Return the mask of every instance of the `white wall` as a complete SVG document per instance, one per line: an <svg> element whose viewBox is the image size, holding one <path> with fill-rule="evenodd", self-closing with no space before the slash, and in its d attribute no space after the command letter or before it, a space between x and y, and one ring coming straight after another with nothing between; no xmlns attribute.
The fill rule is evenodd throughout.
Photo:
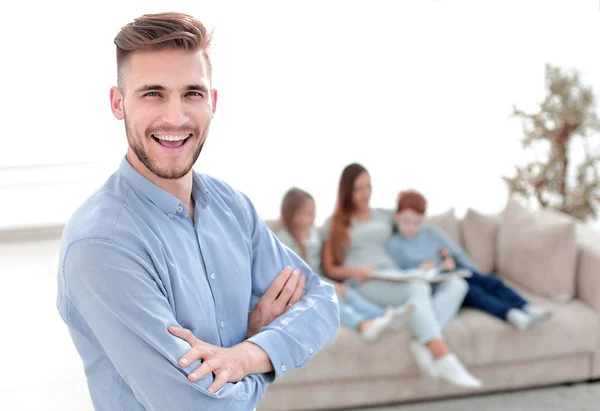
<svg viewBox="0 0 600 411"><path fill-rule="evenodd" d="M339 175L345 165L356 160L370 169L374 182L374 205L392 207L399 189L417 187L429 197L432 214L455 206L459 215L471 206L485 212L501 210L507 194L500 176L512 173L514 164L526 157L519 146L520 123L509 119L512 103L531 110L544 96L544 63L578 69L600 97L600 59L597 44L600 34L600 9L597 1L518 1L484 2L448 0L432 1L328 1L281 2L172 1L168 9L192 13L215 28L213 51L215 83L220 93L218 109L205 150L195 168L223 179L247 193L265 218L277 217L281 194L292 184L312 191L318 202L318 222L325 218L333 208ZM17 17L4 21L15 35L5 46L10 61L1 68L7 81L4 95L9 101L9 115L4 121L0 166L46 163L91 162L86 166L49 167L31 177L20 170L0 170L0 228L60 222L117 166L125 149L124 126L110 115L108 91L115 79L114 37L120 27L142 13L166 11L164 0L139 2L107 1L72 6L62 2L16 5L17 11L28 14L27 25ZM47 185L48 177L62 174L55 185ZM31 184L19 187L13 183L24 177Z"/></svg>

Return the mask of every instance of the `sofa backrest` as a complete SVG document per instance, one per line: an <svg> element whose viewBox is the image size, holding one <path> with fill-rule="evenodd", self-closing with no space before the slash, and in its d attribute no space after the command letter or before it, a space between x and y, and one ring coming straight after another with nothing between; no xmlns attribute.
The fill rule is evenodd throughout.
<svg viewBox="0 0 600 411"><path fill-rule="evenodd" d="M468 210L462 222L462 232L465 249L483 271L497 272L500 276L510 280L536 294L561 302L568 302L576 296L576 284L578 247L576 239L576 220L565 214L549 210L531 211L522 206L514 197L509 199L504 210L499 214L485 215L473 210Z"/></svg>

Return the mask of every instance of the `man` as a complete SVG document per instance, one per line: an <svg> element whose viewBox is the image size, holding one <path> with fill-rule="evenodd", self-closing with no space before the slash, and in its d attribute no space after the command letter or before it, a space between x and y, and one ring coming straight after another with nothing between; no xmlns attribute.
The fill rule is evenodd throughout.
<svg viewBox="0 0 600 411"><path fill-rule="evenodd" d="M192 170L205 142L217 102L217 92L211 86L210 41L204 26L190 15L167 13L142 16L121 29L115 40L117 48L118 85L110 90L111 109L116 118L124 121L129 148L117 172L75 212L64 229L59 262L57 306L82 359L93 404L97 411L252 410L263 397L267 385L291 370L305 365L315 353L334 341L339 327L339 312L333 287L322 282L295 253L279 243L261 220L249 199L223 182Z"/></svg>

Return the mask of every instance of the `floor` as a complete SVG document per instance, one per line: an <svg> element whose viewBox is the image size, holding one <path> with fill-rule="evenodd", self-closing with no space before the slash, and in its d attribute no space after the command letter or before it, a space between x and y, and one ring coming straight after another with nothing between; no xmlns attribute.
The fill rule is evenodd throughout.
<svg viewBox="0 0 600 411"><path fill-rule="evenodd" d="M359 409L353 409L352 411L485 411L594 411L600 410L600 382L590 384L585 383L576 385L513 392L447 400L443 401L427 402L379 408Z"/></svg>
<svg viewBox="0 0 600 411"><path fill-rule="evenodd" d="M0 299L0 310L3 314L0 357L3 371L0 375L0 410L13 411L93 411L89 398L80 360L73 346L66 327L58 315L55 307L58 240L53 240L40 241L0 242L0 272L3 276L3 295ZM600 403L600 384L584 384L576 386L493 395L446 401L439 403L427 403L372 409L379 411L404 411L529 410L597 410Z"/></svg>

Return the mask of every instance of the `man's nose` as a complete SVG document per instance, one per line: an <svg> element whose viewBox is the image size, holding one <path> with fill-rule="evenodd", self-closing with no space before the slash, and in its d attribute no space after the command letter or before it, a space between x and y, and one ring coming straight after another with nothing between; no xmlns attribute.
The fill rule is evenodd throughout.
<svg viewBox="0 0 600 411"><path fill-rule="evenodd" d="M171 125L175 127L185 124L189 121L189 117L186 114L184 105L180 99L171 99L167 104L163 116L162 121Z"/></svg>

